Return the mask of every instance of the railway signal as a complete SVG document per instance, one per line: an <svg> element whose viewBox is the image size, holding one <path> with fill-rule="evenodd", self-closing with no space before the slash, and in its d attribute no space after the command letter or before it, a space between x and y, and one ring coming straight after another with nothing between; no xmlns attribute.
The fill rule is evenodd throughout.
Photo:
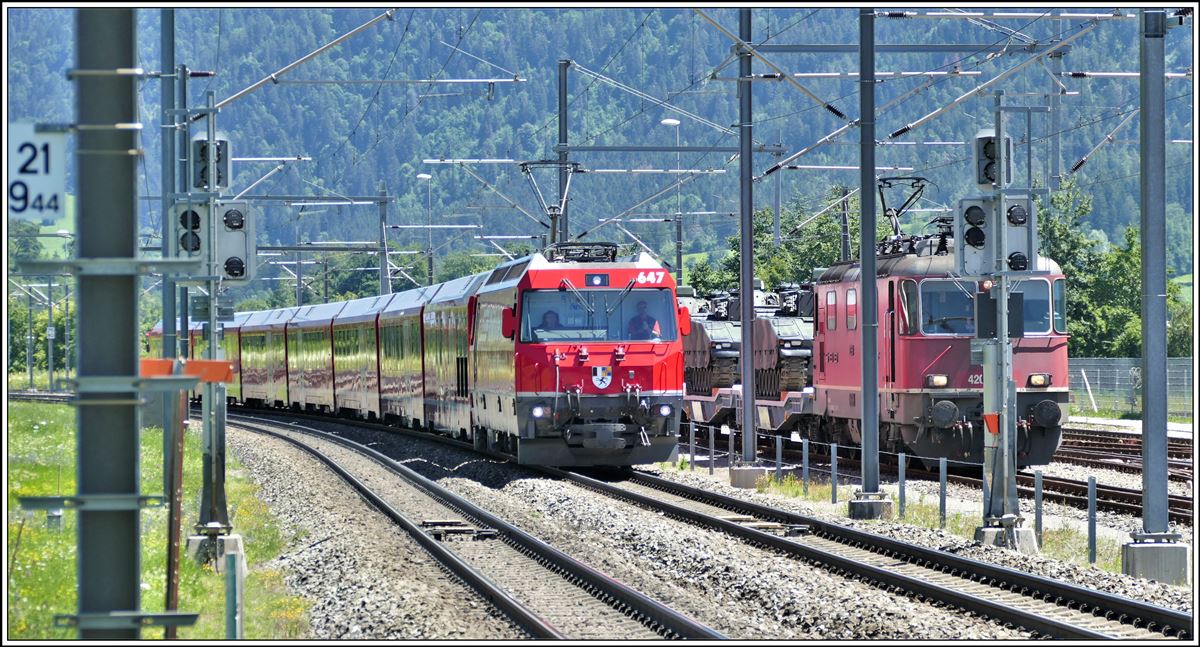
<svg viewBox="0 0 1200 647"><path fill-rule="evenodd" d="M974 137L972 149L973 164L975 171L975 180L980 190L991 191L997 186L1007 187L1012 182L1012 170L1011 166L1012 152L1012 142L1010 137L1004 137L1005 149L1002 156L998 154L994 129L981 129ZM1003 157L1003 177L999 178L1000 161Z"/></svg>
<svg viewBox="0 0 1200 647"><path fill-rule="evenodd" d="M216 243L216 265L226 285L234 286L247 284L254 278L257 252L254 218L246 201L217 202Z"/></svg>
<svg viewBox="0 0 1200 647"><path fill-rule="evenodd" d="M193 188L214 190L228 188L231 175L231 159L228 140L219 139L214 141L215 159L215 170L216 184L210 188L208 178L209 161L208 156L209 149L208 142L204 140L193 140L192 145L192 152L191 161L193 168Z"/></svg>
<svg viewBox="0 0 1200 647"><path fill-rule="evenodd" d="M200 255L203 249L203 239L209 219L209 209L207 203L198 203L178 202L173 207L172 212L179 227L178 250L178 255L188 257Z"/></svg>
<svg viewBox="0 0 1200 647"><path fill-rule="evenodd" d="M959 275L966 277L980 277L990 275L993 271L994 252L992 248L995 239L989 234L994 218L994 200L991 195L960 199L954 218L954 235L956 270Z"/></svg>
<svg viewBox="0 0 1200 647"><path fill-rule="evenodd" d="M1005 195L1003 199L1003 225L1007 241L1007 245L1005 261L1007 270L1013 272L1031 272L1037 269L1038 236L1036 214L1030 197L1026 195Z"/></svg>

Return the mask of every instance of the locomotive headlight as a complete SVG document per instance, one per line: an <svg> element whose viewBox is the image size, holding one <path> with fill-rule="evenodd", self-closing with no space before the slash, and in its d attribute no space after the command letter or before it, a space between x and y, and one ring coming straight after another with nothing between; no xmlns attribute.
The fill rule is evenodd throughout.
<svg viewBox="0 0 1200 647"><path fill-rule="evenodd" d="M669 417L673 412L673 407L669 404L661 404L658 408L658 412L660 416L664 417Z"/></svg>
<svg viewBox="0 0 1200 647"><path fill-rule="evenodd" d="M1051 374L1036 374L1030 374L1028 381L1030 387L1042 387L1049 386L1051 382Z"/></svg>
<svg viewBox="0 0 1200 647"><path fill-rule="evenodd" d="M541 405L535 405L531 410L531 414L535 419L539 419L545 416L547 411L545 407Z"/></svg>
<svg viewBox="0 0 1200 647"><path fill-rule="evenodd" d="M948 384L948 376L943 374L928 374L926 377L926 387L939 388L946 387Z"/></svg>

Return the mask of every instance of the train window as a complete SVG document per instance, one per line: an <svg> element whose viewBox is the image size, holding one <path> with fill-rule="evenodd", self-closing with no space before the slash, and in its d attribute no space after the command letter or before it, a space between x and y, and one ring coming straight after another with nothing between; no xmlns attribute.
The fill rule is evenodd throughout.
<svg viewBox="0 0 1200 647"><path fill-rule="evenodd" d="M1053 283L1053 325L1055 332L1066 334L1067 331L1066 312L1066 302L1065 293L1066 283L1065 279L1056 279Z"/></svg>
<svg viewBox="0 0 1200 647"><path fill-rule="evenodd" d="M901 334L915 334L918 330L918 299L916 282L912 280L905 280L901 282L900 317Z"/></svg>
<svg viewBox="0 0 1200 647"><path fill-rule="evenodd" d="M836 330L836 312L837 296L836 291L830 290L827 294L826 323L826 331L832 331Z"/></svg>
<svg viewBox="0 0 1200 647"><path fill-rule="evenodd" d="M1022 293L1024 297L1024 325L1026 333L1050 333L1051 319L1049 285L1047 281L1039 279L1027 279L1016 283L1011 292L1016 293Z"/></svg>
<svg viewBox="0 0 1200 647"><path fill-rule="evenodd" d="M584 289L580 290L534 290L525 292L521 310L521 342L570 341L674 341L677 333L675 302L673 294L667 289Z"/></svg>
<svg viewBox="0 0 1200 647"><path fill-rule="evenodd" d="M846 309L846 314L847 330L853 330L857 328L857 301L856 290L852 288L847 290Z"/></svg>
<svg viewBox="0 0 1200 647"><path fill-rule="evenodd" d="M967 284L951 279L927 279L920 283L921 305L921 330L924 334L943 335L952 335L975 334L974 310L974 296Z"/></svg>

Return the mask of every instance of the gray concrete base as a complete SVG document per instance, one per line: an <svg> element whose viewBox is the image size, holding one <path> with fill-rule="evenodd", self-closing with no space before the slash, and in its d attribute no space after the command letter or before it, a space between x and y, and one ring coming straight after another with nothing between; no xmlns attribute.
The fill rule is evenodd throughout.
<svg viewBox="0 0 1200 647"><path fill-rule="evenodd" d="M860 499L853 499L848 502L848 514L851 519L891 519L893 515L893 502L889 499L866 498Z"/></svg>
<svg viewBox="0 0 1200 647"><path fill-rule="evenodd" d="M766 467L758 467L750 466L736 467L729 468L731 487L743 489L754 489L759 478L774 472Z"/></svg>
<svg viewBox="0 0 1200 647"><path fill-rule="evenodd" d="M226 566L226 559L228 554L236 554L240 564L241 573L247 572L247 566L242 538L238 535L233 534L224 536L218 538L219 546L219 554L215 564L215 569L217 573L224 573Z"/></svg>
<svg viewBox="0 0 1200 647"><path fill-rule="evenodd" d="M207 535L190 535L186 538L185 545L185 554L190 558L198 562L205 563L211 562L220 552L219 538L216 540Z"/></svg>
<svg viewBox="0 0 1200 647"><path fill-rule="evenodd" d="M1122 570L1124 574L1171 584L1186 586L1189 582L1191 574L1189 567L1189 545L1177 542L1132 542L1122 545Z"/></svg>
<svg viewBox="0 0 1200 647"><path fill-rule="evenodd" d="M1024 554L1035 555L1041 553L1037 541L1036 534L1033 528L1015 527L1011 528L997 527L980 527L975 530L975 540L984 544L1011 549Z"/></svg>

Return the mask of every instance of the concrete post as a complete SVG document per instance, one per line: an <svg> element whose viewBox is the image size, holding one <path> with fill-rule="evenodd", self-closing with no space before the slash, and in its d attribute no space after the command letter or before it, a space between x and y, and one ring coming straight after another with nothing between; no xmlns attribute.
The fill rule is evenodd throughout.
<svg viewBox="0 0 1200 647"><path fill-rule="evenodd" d="M1126 574L1177 584L1188 583L1188 546L1179 542L1180 535L1169 528L1168 509L1166 312L1165 221L1165 172L1164 44L1166 33L1166 12L1161 9L1142 9L1140 17L1140 131L1142 291L1142 356L1141 360L1143 423L1143 532L1130 533L1133 541L1122 546L1122 570Z"/></svg>
<svg viewBox="0 0 1200 647"><path fill-rule="evenodd" d="M563 200L567 187L568 176L567 165L569 158L569 154L565 147L568 143L568 113L567 108L568 86L568 71L572 61L568 59L563 59L558 62L557 94L558 100L558 144L560 145L558 174L559 204L563 205L559 217L557 237L557 242L565 242L569 240L568 206ZM555 234L552 230L552 243Z"/></svg>
<svg viewBox="0 0 1200 647"><path fill-rule="evenodd" d="M47 299L48 313L47 332L48 384L48 390L55 391L54 335L49 332L54 329L53 286L54 275L47 276Z"/></svg>
<svg viewBox="0 0 1200 647"><path fill-rule="evenodd" d="M99 392L77 387L76 420L77 498L85 502L96 495L123 497L123 505L99 509L81 506L77 513L77 613L80 618L140 610L140 503L138 410L131 391L138 372L138 351L134 333L138 325L138 274L131 270L117 275L80 274L78 291L79 342L77 367L80 384L99 378L127 378L130 385L123 390ZM76 175L79 194L76 229L79 258L133 261L137 256L138 211L136 195L138 131L103 127L139 122L135 76L110 74L76 77L76 123L100 126L94 130L80 130L76 134ZM110 71L137 67L136 14L131 8L80 8L76 14L76 69ZM81 621L77 638L84 640L136 640L141 637L138 623L106 629Z"/></svg>
<svg viewBox="0 0 1200 647"><path fill-rule="evenodd" d="M862 487L848 504L849 517L857 519L889 518L892 513L891 502L879 489L879 441L877 332L878 326L876 265L875 249L876 226L874 191L875 185L875 81L874 48L874 9L862 8L859 15L860 111L860 250L861 266L859 287L860 295L859 330L861 342L861 389Z"/></svg>
<svg viewBox="0 0 1200 647"><path fill-rule="evenodd" d="M388 195L386 187L381 180L379 187L380 200L378 205L380 222L379 231L380 238L379 279L379 295L391 294L392 290L389 271L386 230L388 206Z"/></svg>
<svg viewBox="0 0 1200 647"><path fill-rule="evenodd" d="M176 136L173 126L177 121L174 112L176 101L174 77L165 73L160 80L162 157L160 162L161 178L162 254L163 258L174 258L177 244L176 223L172 213L174 199L170 194L176 192ZM169 359L177 356L177 345L176 282L164 275L162 299L162 357ZM176 422L178 399L168 393L150 397L163 397L163 420L164 492L171 492L171 481L174 471L172 462L174 455L169 439L172 426ZM166 72L175 72L175 9L160 9L160 69Z"/></svg>
<svg viewBox="0 0 1200 647"><path fill-rule="evenodd" d="M739 53L739 79L738 83L739 109L740 236L740 280L741 362L743 449L743 460L752 465L755 460L755 402L756 396L753 354L754 289L753 226L753 139L752 84L749 80L752 70L752 54L743 48ZM742 7L739 11L739 37L742 42L752 43L751 9Z"/></svg>

